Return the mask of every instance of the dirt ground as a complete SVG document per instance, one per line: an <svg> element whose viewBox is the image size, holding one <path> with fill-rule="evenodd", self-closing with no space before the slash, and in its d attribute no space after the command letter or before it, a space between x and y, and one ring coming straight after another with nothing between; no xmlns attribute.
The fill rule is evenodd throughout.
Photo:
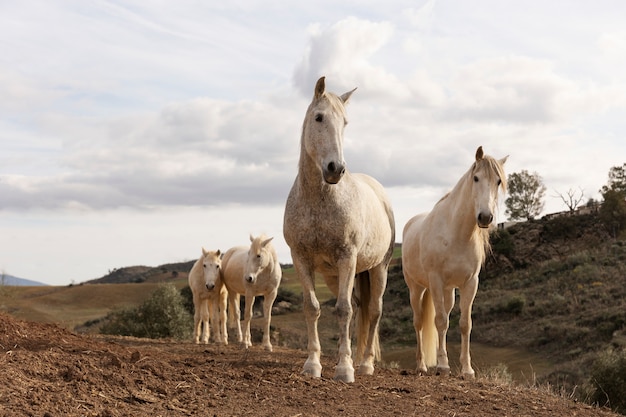
<svg viewBox="0 0 626 417"><path fill-rule="evenodd" d="M591 407L551 393L545 388L520 387L486 380L465 381L455 377L418 376L412 371L378 368L372 377L359 376L353 385L332 381L334 357L329 351L323 359L324 371L321 379L302 376L300 371L306 357L306 352L277 347L272 354L253 346L248 352L237 346L196 345L190 342L158 341L145 339L80 335L54 325L21 321L0 312L0 336L2 380L0 387L0 416L100 416L244 416L511 416L617 416L607 410Z"/></svg>

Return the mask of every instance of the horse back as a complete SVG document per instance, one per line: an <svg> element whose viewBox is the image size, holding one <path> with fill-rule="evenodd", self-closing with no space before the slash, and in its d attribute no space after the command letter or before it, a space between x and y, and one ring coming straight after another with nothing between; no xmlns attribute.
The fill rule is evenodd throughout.
<svg viewBox="0 0 626 417"><path fill-rule="evenodd" d="M198 291L204 287L204 277L202 269L202 260L200 257L194 264L191 269L188 275L188 283L193 293Z"/></svg>

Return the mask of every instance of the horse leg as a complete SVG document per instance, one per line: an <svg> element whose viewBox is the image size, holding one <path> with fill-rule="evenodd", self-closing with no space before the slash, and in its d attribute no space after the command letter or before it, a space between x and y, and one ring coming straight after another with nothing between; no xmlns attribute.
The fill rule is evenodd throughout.
<svg viewBox="0 0 626 417"><path fill-rule="evenodd" d="M374 372L374 361L380 359L379 330L379 322L382 314L383 300L383 295L386 288L387 280L387 270L386 265L380 264L369 271L369 292L369 297L362 297L361 301L360 312L361 318L358 322L357 337L358 351L364 344L364 351L361 362L358 368L358 373L362 375L372 375ZM362 282L361 287L368 284L368 283Z"/></svg>
<svg viewBox="0 0 626 417"><path fill-rule="evenodd" d="M303 297L303 307L307 328L307 346L308 356L303 367L302 373L314 377L321 377L322 366L320 361L321 351L321 346L318 333L317 324L321 312L320 305L315 293L315 277L313 268L309 266L305 266L305 263L292 252L294 267L302 287Z"/></svg>
<svg viewBox="0 0 626 417"><path fill-rule="evenodd" d="M419 288L409 287L410 293L410 301L413 312L413 323L416 335L417 348L416 349L416 356L417 372L420 374L426 374L428 371L428 367L425 358L424 351L423 328L424 324L423 309L423 300L426 290L426 288L420 286Z"/></svg>
<svg viewBox="0 0 626 417"><path fill-rule="evenodd" d="M219 320L218 301L217 297L216 297L208 302L209 306L210 312L209 318L210 326L213 332L213 341L218 344L222 344L222 338ZM217 296L219 297L219 293Z"/></svg>
<svg viewBox="0 0 626 417"><path fill-rule="evenodd" d="M219 325L221 333L222 338L222 342L224 345L228 345L227 317L227 305L228 293L225 288L222 288L218 295L217 299L218 309Z"/></svg>
<svg viewBox="0 0 626 417"><path fill-rule="evenodd" d="M478 280L475 275L461 290L460 297L460 310L461 314L460 318L461 346L460 358L461 368L461 373L462 377L471 379L475 377L475 373L471 365L470 348L470 335L472 327L471 311L474 299L477 292L478 284Z"/></svg>
<svg viewBox="0 0 626 417"><path fill-rule="evenodd" d="M251 339L250 323L253 313L253 308L255 300L255 296L250 293L245 295L244 321L243 325L244 329L244 333L243 342L246 349L252 346Z"/></svg>
<svg viewBox="0 0 626 417"><path fill-rule="evenodd" d="M271 343L271 336L270 331L271 321L272 307L277 295L277 289L272 292L264 295L263 308L264 316L264 320L263 339L262 344L265 349L271 352L274 350Z"/></svg>
<svg viewBox="0 0 626 417"><path fill-rule="evenodd" d="M201 321L200 310L201 306L200 305L201 300L196 296L193 297L194 307L194 342L199 345L200 341L200 336L202 329L201 325L202 325Z"/></svg>
<svg viewBox="0 0 626 417"><path fill-rule="evenodd" d="M356 265L356 257L350 257L350 258L342 260L337 263L339 274L338 280L339 286L336 308L335 308L340 331L339 340L338 363L335 372L334 379L340 381L348 383L354 382L354 369L353 365L350 335L350 324L353 313L351 298L354 286L354 280Z"/></svg>
<svg viewBox="0 0 626 417"><path fill-rule="evenodd" d="M200 314L199 323L201 330L200 332L202 336L201 340L204 344L208 343L210 337L209 318L210 320L209 314L209 310L208 301L206 298L200 300Z"/></svg>
<svg viewBox="0 0 626 417"><path fill-rule="evenodd" d="M433 300L435 311L435 325L437 329L438 335L437 366L437 373L443 375L450 375L450 369L448 360L446 340L447 335L447 331L449 327L449 315L454 303L454 289L447 290L431 286Z"/></svg>
<svg viewBox="0 0 626 417"><path fill-rule="evenodd" d="M229 315L229 320L230 328L234 330L237 336L237 341L242 344L243 341L241 328L240 317L240 295L234 292L230 291L228 293Z"/></svg>

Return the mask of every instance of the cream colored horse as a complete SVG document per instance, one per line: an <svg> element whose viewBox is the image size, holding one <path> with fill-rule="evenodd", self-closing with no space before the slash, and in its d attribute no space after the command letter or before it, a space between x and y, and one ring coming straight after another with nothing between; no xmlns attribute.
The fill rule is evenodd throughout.
<svg viewBox="0 0 626 417"><path fill-rule="evenodd" d="M206 251L203 247L201 257L195 262L187 277L193 295L194 309L194 337L195 343L200 343L201 336L204 344L208 343L211 332L209 322L213 330L214 341L218 343L227 344L227 329L226 325L227 313L227 290L220 277L221 259L221 251Z"/></svg>
<svg viewBox="0 0 626 417"><path fill-rule="evenodd" d="M470 355L471 309L478 286L478 275L489 245L489 230L497 207L498 189L506 190L506 177L503 167L507 157L497 160L484 154L481 146L475 154L475 161L452 190L441 199L430 212L415 216L406 223L403 233L402 256L403 275L410 291L410 300L414 314L413 318L417 342L417 371L425 374L430 366L436 366L439 373L446 374L450 372L446 344L446 336L449 325L449 315L455 303L455 288L460 290L461 373L463 377L474 378Z"/></svg>
<svg viewBox="0 0 626 417"><path fill-rule="evenodd" d="M378 327L382 311L382 299L387 281L387 268L392 255L395 236L395 228L392 210L383 188L375 179L363 174L353 174L347 171L343 155L343 132L347 122L345 106L354 90L338 96L325 90L325 80L323 76L316 83L313 99L307 110L302 129L299 169L286 203L283 233L290 248L294 266L303 288L304 310L308 335L308 357L303 368L304 374L320 377L322 368L320 361L321 349L317 328L320 305L315 293L315 271L322 273L326 284L337 298L336 313L339 326L339 356L334 378L341 381L354 382L354 372L350 334L350 324L353 313L351 300L354 294L359 310L356 327L357 339L356 359L359 373L370 375L374 372L374 361L380 358Z"/></svg>
<svg viewBox="0 0 626 417"><path fill-rule="evenodd" d="M235 328L239 342L243 342L246 348L251 347L250 321L252 317L255 297L262 294L264 298L263 305L264 321L262 346L267 350L272 351L272 345L270 341L270 328L272 307L276 297L282 276L282 272L275 249L271 243L272 239L262 235L257 237L250 236L251 243L249 247L235 247L228 250L224 255L222 262L222 278L228 290L229 308L232 313L230 317L230 326ZM242 338L240 318L240 295L245 295L244 324L244 333Z"/></svg>

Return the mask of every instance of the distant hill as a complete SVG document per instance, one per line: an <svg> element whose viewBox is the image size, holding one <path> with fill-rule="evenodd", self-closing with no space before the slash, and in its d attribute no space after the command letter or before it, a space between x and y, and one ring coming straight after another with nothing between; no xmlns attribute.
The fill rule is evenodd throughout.
<svg viewBox="0 0 626 417"><path fill-rule="evenodd" d="M134 266L118 268L112 270L105 276L85 282L85 284L111 284L134 283L142 283L146 282L151 283L166 282L175 279L186 278L195 261L195 260L183 262L166 264L155 267L145 266Z"/></svg>
<svg viewBox="0 0 626 417"><path fill-rule="evenodd" d="M47 286L48 284L43 283L31 280L20 278L6 274L2 274L0 277L0 285L17 286Z"/></svg>

